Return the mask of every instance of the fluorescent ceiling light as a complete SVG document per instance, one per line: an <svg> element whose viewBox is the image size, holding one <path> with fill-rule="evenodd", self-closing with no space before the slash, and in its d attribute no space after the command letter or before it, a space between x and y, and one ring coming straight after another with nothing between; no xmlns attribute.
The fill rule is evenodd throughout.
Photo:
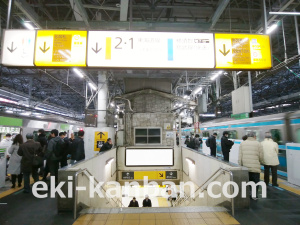
<svg viewBox="0 0 300 225"><path fill-rule="evenodd" d="M0 97L0 102L4 102L8 103L19 104L17 102L13 101L3 98Z"/></svg>
<svg viewBox="0 0 300 225"><path fill-rule="evenodd" d="M28 116L32 113L29 112L24 112L19 114L22 114L20 115Z"/></svg>
<svg viewBox="0 0 300 225"><path fill-rule="evenodd" d="M80 71L76 68L73 69L73 70L79 77L83 78L84 76L81 71Z"/></svg>
<svg viewBox="0 0 300 225"><path fill-rule="evenodd" d="M220 71L209 79L214 80L217 78L217 77L223 73L223 71Z"/></svg>
<svg viewBox="0 0 300 225"><path fill-rule="evenodd" d="M90 82L88 83L90 87L94 90L98 90L97 89L93 83Z"/></svg>
<svg viewBox="0 0 300 225"><path fill-rule="evenodd" d="M278 26L276 22L275 24L274 24L270 27L268 28L266 33L269 34L275 30Z"/></svg>
<svg viewBox="0 0 300 225"><path fill-rule="evenodd" d="M35 28L31 25L32 24L28 22L24 22L23 24L26 28L30 30L34 30Z"/></svg>
<svg viewBox="0 0 300 225"><path fill-rule="evenodd" d="M236 73L238 74L236 75L238 75L243 72L241 71L240 71Z"/></svg>
<svg viewBox="0 0 300 225"><path fill-rule="evenodd" d="M202 89L202 87L198 87L195 91L194 93L195 95L201 91Z"/></svg>
<svg viewBox="0 0 300 225"><path fill-rule="evenodd" d="M11 110L7 110L4 112L9 113L13 113L13 111Z"/></svg>
<svg viewBox="0 0 300 225"><path fill-rule="evenodd" d="M199 114L199 116L206 117L215 117L215 114Z"/></svg>
<svg viewBox="0 0 300 225"><path fill-rule="evenodd" d="M114 107L114 103L113 102L110 104L113 108Z"/></svg>

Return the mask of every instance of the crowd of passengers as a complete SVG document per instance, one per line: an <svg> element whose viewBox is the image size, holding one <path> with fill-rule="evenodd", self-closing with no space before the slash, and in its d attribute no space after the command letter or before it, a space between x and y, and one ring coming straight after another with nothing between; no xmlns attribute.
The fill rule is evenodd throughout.
<svg viewBox="0 0 300 225"><path fill-rule="evenodd" d="M269 183L270 169L272 173L272 186L278 187L277 178L277 167L279 164L278 155L279 151L278 144L273 141L270 131L265 133L265 139L261 142L257 142L255 132L251 132L246 135L242 137L243 141L240 145L239 150L239 157L238 161L239 165L243 166L248 168L249 174L249 181L254 181L252 182L258 183L260 180L261 165L264 165L264 181L268 187ZM229 157L230 151L235 142L229 140L229 132L224 131L221 140L221 147L224 161L229 161ZM197 150L199 150L201 144L203 143L201 139L197 133L194 138L192 135L191 137L187 136L184 144L188 147ZM210 149L210 155L216 158L217 146L216 141L217 133L213 133L205 142L206 146ZM257 196L251 196L252 200L257 200ZM177 145L179 145L179 139L177 139Z"/></svg>
<svg viewBox="0 0 300 225"><path fill-rule="evenodd" d="M55 184L57 184L58 173L58 169L66 166L74 163L85 159L84 138L84 131L80 130L75 138L73 133L68 137L66 132L60 132L55 129L51 130L49 137L46 137L45 130L41 129L38 132L38 136L36 140L34 140L34 135L31 133L26 134L26 142L24 142L21 134L17 134L12 140L12 134L6 134L6 138L0 142L0 146L3 146L7 148L7 168L6 175L11 174L12 189L16 187L16 180L18 183L18 187L22 187L22 181L24 178L24 193L30 193L30 173L36 183L41 176L43 181L47 181L48 174L55 177ZM107 142L103 144L100 150L101 152L106 151L112 148L112 140L108 138ZM6 179L9 179L8 175Z"/></svg>

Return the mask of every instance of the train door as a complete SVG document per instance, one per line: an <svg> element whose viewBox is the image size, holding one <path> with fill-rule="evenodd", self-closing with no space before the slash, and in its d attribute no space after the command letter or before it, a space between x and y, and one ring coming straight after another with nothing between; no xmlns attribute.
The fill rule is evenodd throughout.
<svg viewBox="0 0 300 225"><path fill-rule="evenodd" d="M256 140L260 142L263 140L262 131L261 129L257 128L245 128L245 135L247 135L251 132L254 132L256 136Z"/></svg>
<svg viewBox="0 0 300 225"><path fill-rule="evenodd" d="M299 143L300 143L300 128L296 130L296 142Z"/></svg>

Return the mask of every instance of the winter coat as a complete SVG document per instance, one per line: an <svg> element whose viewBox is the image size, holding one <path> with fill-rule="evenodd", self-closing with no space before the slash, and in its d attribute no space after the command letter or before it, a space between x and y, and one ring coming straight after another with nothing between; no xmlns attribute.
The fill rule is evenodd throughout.
<svg viewBox="0 0 300 225"><path fill-rule="evenodd" d="M21 172L21 161L22 157L18 155L19 144L18 143L13 145L8 150L11 155L10 159L7 173L10 174L20 174Z"/></svg>
<svg viewBox="0 0 300 225"><path fill-rule="evenodd" d="M73 140L73 141L70 148L71 148L71 159L74 160L79 161L85 159L85 155L84 142L83 138L77 137Z"/></svg>
<svg viewBox="0 0 300 225"><path fill-rule="evenodd" d="M39 134L37 140L41 145L41 146L45 152L46 149L47 143L47 140L45 134Z"/></svg>
<svg viewBox="0 0 300 225"><path fill-rule="evenodd" d="M63 140L58 136L56 137L51 139L48 144L46 152L46 158L50 160L55 161L61 160L62 157L56 157L55 153L54 152L55 148L56 149L58 143L63 144Z"/></svg>
<svg viewBox="0 0 300 225"><path fill-rule="evenodd" d="M0 142L0 146L6 147L6 152L7 156L11 157L10 156L10 155L9 151L8 151L11 146L13 142L11 139L4 139Z"/></svg>
<svg viewBox="0 0 300 225"><path fill-rule="evenodd" d="M263 152L262 145L252 137L248 137L248 139L240 144L239 151L239 165L244 166L248 168L249 172L258 173L262 172L261 171L261 164L263 160Z"/></svg>
<svg viewBox="0 0 300 225"><path fill-rule="evenodd" d="M195 143L195 149L198 150L199 149L201 144L202 144L202 139L200 138L196 138L194 139Z"/></svg>
<svg viewBox="0 0 300 225"><path fill-rule="evenodd" d="M127 207L139 207L138 201L133 202L133 200L131 200L129 206Z"/></svg>
<svg viewBox="0 0 300 225"><path fill-rule="evenodd" d="M215 150L215 152L217 148L216 141L216 137L213 135L212 134L209 138L209 142L210 146L209 144L211 150Z"/></svg>
<svg viewBox="0 0 300 225"><path fill-rule="evenodd" d="M100 152L103 152L109 150L113 147L113 145L108 143L107 141L106 143L104 143L100 150Z"/></svg>
<svg viewBox="0 0 300 225"><path fill-rule="evenodd" d="M263 148L263 156L264 154L263 160L263 164L265 165L274 166L279 165L278 154L279 150L278 149L278 144L271 139L269 138L265 138L263 142L261 142L261 144Z"/></svg>
<svg viewBox="0 0 300 225"><path fill-rule="evenodd" d="M234 144L234 142L230 140L229 141L227 137L223 135L221 139L221 144L222 152L230 152L230 150Z"/></svg>
<svg viewBox="0 0 300 225"><path fill-rule="evenodd" d="M152 204L150 199L146 200L145 198L143 201L143 207L152 207Z"/></svg>
<svg viewBox="0 0 300 225"><path fill-rule="evenodd" d="M33 165L32 165L34 153L42 157L43 155L41 146L39 142L36 142L32 140L28 140L28 141L20 145L19 149L18 150L18 155L21 156L22 156L21 165L21 171L24 172L32 172L32 169Z"/></svg>

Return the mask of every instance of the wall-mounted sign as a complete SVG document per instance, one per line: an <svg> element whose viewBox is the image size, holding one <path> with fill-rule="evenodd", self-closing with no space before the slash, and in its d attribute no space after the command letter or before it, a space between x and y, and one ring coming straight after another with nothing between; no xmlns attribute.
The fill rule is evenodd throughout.
<svg viewBox="0 0 300 225"><path fill-rule="evenodd" d="M262 35L240 34L215 34L215 41L216 63L216 68L243 69L270 69L272 66L270 44L270 39L268 35Z"/></svg>
<svg viewBox="0 0 300 225"><path fill-rule="evenodd" d="M166 172L164 171L135 171L134 174L134 179L137 180L142 180L145 178L143 177L148 177L149 180L153 180L166 179Z"/></svg>
<svg viewBox="0 0 300 225"><path fill-rule="evenodd" d="M101 148L106 141L107 141L108 137L108 132L97 131L96 133L95 131L94 140L94 151L100 151Z"/></svg>
<svg viewBox="0 0 300 225"><path fill-rule="evenodd" d="M122 179L125 180L133 180L134 178L134 172L122 172Z"/></svg>
<svg viewBox="0 0 300 225"><path fill-rule="evenodd" d="M164 130L171 130L171 123L164 123Z"/></svg>
<svg viewBox="0 0 300 225"><path fill-rule="evenodd" d="M3 32L2 53L2 64L6 66L34 66L33 61L34 55L34 51L35 39L36 31L26 30L6 30Z"/></svg>
<svg viewBox="0 0 300 225"><path fill-rule="evenodd" d="M166 171L166 179L177 179L177 171Z"/></svg>
<svg viewBox="0 0 300 225"><path fill-rule="evenodd" d="M34 62L36 66L86 66L86 59L87 31L71 31L49 30L38 30L37 35L35 47L35 58Z"/></svg>
<svg viewBox="0 0 300 225"><path fill-rule="evenodd" d="M123 68L189 68L193 69L200 68L214 68L214 48L213 33L177 33L155 32L132 32L110 31L89 31L88 40L87 66L92 67Z"/></svg>

